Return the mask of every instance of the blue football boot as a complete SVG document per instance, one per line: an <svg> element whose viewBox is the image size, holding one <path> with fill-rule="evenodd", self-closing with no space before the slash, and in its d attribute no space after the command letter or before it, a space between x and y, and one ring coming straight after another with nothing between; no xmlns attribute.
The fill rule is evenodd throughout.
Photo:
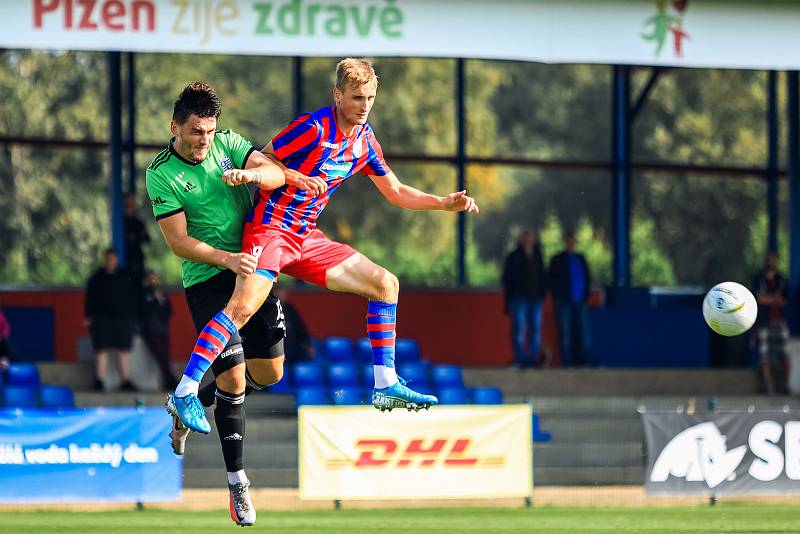
<svg viewBox="0 0 800 534"><path fill-rule="evenodd" d="M434 405L438 404L438 400L436 396L418 393L406 386L406 381L398 376L398 382L391 386L385 388L373 389L372 399L372 403L375 408L383 411L387 410L391 411L394 408L406 408L410 411L418 411L423 408L427 409Z"/></svg>
<svg viewBox="0 0 800 534"><path fill-rule="evenodd" d="M167 412L179 418L183 425L190 429L201 433L208 434L211 429L205 415L205 410L196 394L190 394L183 397L176 397L174 393L169 395L166 404Z"/></svg>

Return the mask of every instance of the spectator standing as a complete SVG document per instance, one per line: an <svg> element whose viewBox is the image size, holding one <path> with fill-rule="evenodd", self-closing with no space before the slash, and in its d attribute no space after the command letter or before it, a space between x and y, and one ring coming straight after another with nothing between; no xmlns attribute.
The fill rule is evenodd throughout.
<svg viewBox="0 0 800 534"><path fill-rule="evenodd" d="M576 242L574 233L568 231L564 238L565 250L553 257L550 262L548 279L556 308L562 363L565 367L573 366L580 367L590 363L590 335L586 305L590 291L591 279L590 271L584 256L575 251Z"/></svg>
<svg viewBox="0 0 800 534"><path fill-rule="evenodd" d="M278 284L274 285L275 295L280 300L280 307L285 325L286 329L286 336L284 342L284 351L287 358L294 362L310 360L313 356L313 350L309 331L302 317L298 311L289 300L289 290L287 286Z"/></svg>
<svg viewBox="0 0 800 534"><path fill-rule="evenodd" d="M125 261L126 269L136 285L136 289L140 288L143 282L145 261L144 261L143 244L150 241L146 228L143 222L139 217L137 213L136 196L132 193L126 193L124 201L124 207L123 228L125 244Z"/></svg>
<svg viewBox="0 0 800 534"><path fill-rule="evenodd" d="M516 249L506 256L502 277L505 311L511 318L511 332L515 363L520 368L539 364L544 360L541 356L541 323L542 307L546 289L544 264L540 245L535 233L528 229L523 229L518 236Z"/></svg>
<svg viewBox="0 0 800 534"><path fill-rule="evenodd" d="M130 380L129 357L136 320L137 304L133 284L128 274L118 268L118 256L115 249L109 247L104 254L104 264L93 273L88 282L85 295L85 318L90 331L93 347L97 357L96 363L95 390L103 390L110 351L117 351L119 358L119 369L122 381L121 389L127 391L136 391Z"/></svg>
<svg viewBox="0 0 800 534"><path fill-rule="evenodd" d="M178 383L170 367L170 336L169 323L172 313L171 303L162 290L159 276L153 270L148 270L143 281L141 312L141 331L143 339L160 370L164 390L170 391L174 390Z"/></svg>
<svg viewBox="0 0 800 534"><path fill-rule="evenodd" d="M777 264L778 256L773 250L765 254L762 269L753 277L752 288L759 306L756 328L761 373L764 389L767 394L787 393L788 359L786 352L786 345L789 335L788 325L785 316L785 308L788 292L788 280L778 271Z"/></svg>

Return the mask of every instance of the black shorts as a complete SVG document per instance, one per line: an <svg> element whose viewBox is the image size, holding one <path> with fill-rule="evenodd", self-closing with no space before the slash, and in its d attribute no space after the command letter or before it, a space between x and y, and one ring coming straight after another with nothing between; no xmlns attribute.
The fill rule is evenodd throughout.
<svg viewBox="0 0 800 534"><path fill-rule="evenodd" d="M106 317L92 317L89 328L94 352L111 349L130 351L132 345L132 341L135 325L135 319L132 317L112 318Z"/></svg>
<svg viewBox="0 0 800 534"><path fill-rule="evenodd" d="M280 302L271 292L262 306L239 332L241 337L244 354L232 355L233 359L221 367L217 363L222 363L220 358L216 359L212 369L216 375L247 359L271 359L284 355L285 322ZM236 281L236 274L227 269L205 281L184 289L189 309L198 334L215 315L226 307L232 295Z"/></svg>

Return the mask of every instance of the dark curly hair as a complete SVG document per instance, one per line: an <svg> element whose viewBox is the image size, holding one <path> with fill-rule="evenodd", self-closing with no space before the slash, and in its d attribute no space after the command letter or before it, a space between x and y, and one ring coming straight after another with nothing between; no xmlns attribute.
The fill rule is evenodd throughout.
<svg viewBox="0 0 800 534"><path fill-rule="evenodd" d="M218 118L221 114L221 104L219 99L213 90L206 84L202 82L193 82L183 89L175 102L172 119L178 124L182 124L193 114L201 118L206 118L211 117Z"/></svg>

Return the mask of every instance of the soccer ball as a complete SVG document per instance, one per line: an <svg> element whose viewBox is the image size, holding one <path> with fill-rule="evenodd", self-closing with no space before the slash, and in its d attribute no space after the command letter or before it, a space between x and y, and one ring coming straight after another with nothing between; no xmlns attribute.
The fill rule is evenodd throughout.
<svg viewBox="0 0 800 534"><path fill-rule="evenodd" d="M736 336L742 334L752 327L757 317L758 308L755 298L747 288L735 282L724 282L714 286L706 295L703 302L703 315L706 322L713 331L724 336Z"/></svg>

